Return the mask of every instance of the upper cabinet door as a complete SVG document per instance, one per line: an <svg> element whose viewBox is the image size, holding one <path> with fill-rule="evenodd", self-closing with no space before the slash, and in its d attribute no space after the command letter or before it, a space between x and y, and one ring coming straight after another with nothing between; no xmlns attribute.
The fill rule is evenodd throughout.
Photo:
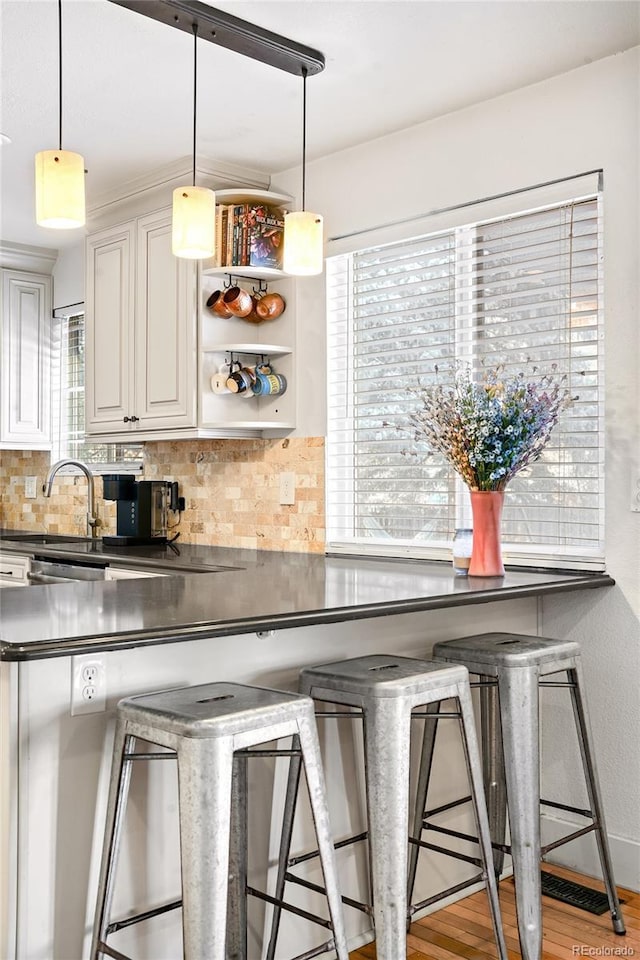
<svg viewBox="0 0 640 960"><path fill-rule="evenodd" d="M6 448L25 449L49 449L51 445L50 375L51 279L47 276L2 269L2 309L0 315L2 386L0 421L0 444Z"/></svg>
<svg viewBox="0 0 640 960"><path fill-rule="evenodd" d="M135 426L134 416L133 361L134 348L133 321L135 272L133 259L135 248L135 221L129 221L94 235L87 240L86 298L86 429L89 434L111 431L124 433Z"/></svg>
<svg viewBox="0 0 640 960"><path fill-rule="evenodd" d="M136 414L139 418L138 430L189 427L196 425L197 327L197 267L194 261L176 258L171 251L171 210L164 210L137 220L136 339Z"/></svg>

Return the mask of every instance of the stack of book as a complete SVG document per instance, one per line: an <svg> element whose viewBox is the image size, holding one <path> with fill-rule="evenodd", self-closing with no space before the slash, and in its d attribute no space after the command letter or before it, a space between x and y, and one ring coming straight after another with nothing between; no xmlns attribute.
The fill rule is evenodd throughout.
<svg viewBox="0 0 640 960"><path fill-rule="evenodd" d="M284 231L284 214L282 209L262 203L242 203L216 206L216 251L215 260L218 267L265 267L282 270L283 239Z"/></svg>

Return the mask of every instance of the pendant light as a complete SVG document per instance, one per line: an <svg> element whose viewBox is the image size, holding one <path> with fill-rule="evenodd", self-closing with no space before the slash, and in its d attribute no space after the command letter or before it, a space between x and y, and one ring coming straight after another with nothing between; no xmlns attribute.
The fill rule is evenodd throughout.
<svg viewBox="0 0 640 960"><path fill-rule="evenodd" d="M172 252L177 257L189 259L203 259L212 257L215 249L215 194L211 189L195 186L196 172L197 91L197 51L198 25L194 22L192 26L194 41L193 113L193 160L192 185L175 189L173 193L172 237Z"/></svg>
<svg viewBox="0 0 640 960"><path fill-rule="evenodd" d="M310 276L322 273L323 267L323 218L319 215L305 210L306 174L306 92L307 68L302 66L303 86L303 125L302 148L302 210L285 214L283 267L285 272L297 276Z"/></svg>
<svg viewBox="0 0 640 960"><path fill-rule="evenodd" d="M76 228L85 225L85 183L84 158L79 154L62 149L62 17L61 0L58 1L59 93L59 148L55 150L47 150L37 153L35 157L35 184L36 222L41 226L58 229Z"/></svg>

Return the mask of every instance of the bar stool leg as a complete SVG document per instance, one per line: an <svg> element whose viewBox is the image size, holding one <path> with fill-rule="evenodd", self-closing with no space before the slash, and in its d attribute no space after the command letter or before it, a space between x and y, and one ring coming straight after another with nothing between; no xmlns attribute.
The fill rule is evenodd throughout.
<svg viewBox="0 0 640 960"><path fill-rule="evenodd" d="M492 684L480 687L482 756L484 784L492 842L499 844L505 844L507 808L503 747L497 684L491 682L493 678L486 676L480 676L479 681ZM494 849L493 858L496 877L500 878L504 865L504 850Z"/></svg>
<svg viewBox="0 0 640 960"><path fill-rule="evenodd" d="M301 717L298 722L298 726L301 749L308 789L310 804L317 838L326 894L333 930L335 948L338 960L348 960L348 953L342 909L341 895L338 887L336 862L330 826L322 761L313 715L310 717Z"/></svg>
<svg viewBox="0 0 640 960"><path fill-rule="evenodd" d="M421 838L427 802L428 786L430 781L434 750L438 724L438 718L424 720L424 726L419 770L418 775L412 830L410 836L417 841ZM417 844L411 843L409 849L409 869L407 887L407 904L412 903L417 870L417 866L420 849ZM437 714L440 709L440 701L435 701L426 705L426 713L431 714ZM409 917L406 926L410 925Z"/></svg>
<svg viewBox="0 0 640 960"><path fill-rule="evenodd" d="M231 826L228 904L227 960L247 960L247 894L246 890L247 874L247 757L235 754L233 760Z"/></svg>
<svg viewBox="0 0 640 960"><path fill-rule="evenodd" d="M287 786L284 808L282 832L281 833L277 876L274 897L280 900L284 897L285 881L288 865L301 771L302 760L300 755L290 757ZM271 933L266 955L266 960L273 960L276 948L282 911L281 906L273 906ZM293 737L292 749L300 749L300 737Z"/></svg>
<svg viewBox="0 0 640 960"><path fill-rule="evenodd" d="M106 820L105 835L97 897L97 906L90 953L91 960L96 960L103 955L98 945L106 940L106 931L109 924L115 877L120 844L130 782L132 761L124 760L124 754L134 751L135 738L125 734L125 724L117 720L114 739L112 767L119 770L117 778L112 774L109 791Z"/></svg>
<svg viewBox="0 0 640 960"><path fill-rule="evenodd" d="M486 809L482 772L482 766L476 734L473 708L469 686L460 685L457 693L460 710L460 725L466 762L471 789L472 801L480 850L483 866L483 877L485 881L494 934L501 960L507 960L508 955L502 927L496 875L493 860L489 820Z"/></svg>
<svg viewBox="0 0 640 960"><path fill-rule="evenodd" d="M591 747L592 739L586 701L583 695L583 682L581 665L577 664L575 668L567 671L569 682L573 684L571 690L572 702L586 782L590 808L598 825L595 833L604 882L608 898L614 932L624 936L626 930L615 885L613 870L605 824L604 811L602 803L595 759Z"/></svg>
<svg viewBox="0 0 640 960"><path fill-rule="evenodd" d="M177 746L181 848L184 948L184 960L225 960L232 784L233 746L232 737L222 737L215 739L183 738Z"/></svg>
<svg viewBox="0 0 640 960"><path fill-rule="evenodd" d="M365 709L365 725L367 732L365 749L370 853L372 865L373 901L377 956L379 960L398 960L406 956L407 889L410 744L410 710L396 698L381 698L371 707Z"/></svg>
<svg viewBox="0 0 640 960"><path fill-rule="evenodd" d="M540 960L542 944L539 799L540 795L538 673L533 667L514 667L501 672L499 679L499 691L508 803L510 814L511 843L520 944L523 960Z"/></svg>

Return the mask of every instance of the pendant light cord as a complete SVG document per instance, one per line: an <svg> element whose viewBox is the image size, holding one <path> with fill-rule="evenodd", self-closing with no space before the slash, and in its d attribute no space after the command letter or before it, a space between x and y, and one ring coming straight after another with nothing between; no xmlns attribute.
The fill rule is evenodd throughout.
<svg viewBox="0 0 640 960"><path fill-rule="evenodd" d="M61 0L58 0L58 27L59 41L58 45L59 59L59 151L62 151L62 105L63 101L62 86L62 4Z"/></svg>
<svg viewBox="0 0 640 960"><path fill-rule="evenodd" d="M197 51L198 23L193 23L192 27L194 38L194 64L193 87L193 161L192 174L193 186L195 186L196 180L196 156L197 134Z"/></svg>
<svg viewBox="0 0 640 960"><path fill-rule="evenodd" d="M302 66L303 88L303 122L302 145L302 210L304 211L306 207L305 198L306 200L306 94L307 68Z"/></svg>

